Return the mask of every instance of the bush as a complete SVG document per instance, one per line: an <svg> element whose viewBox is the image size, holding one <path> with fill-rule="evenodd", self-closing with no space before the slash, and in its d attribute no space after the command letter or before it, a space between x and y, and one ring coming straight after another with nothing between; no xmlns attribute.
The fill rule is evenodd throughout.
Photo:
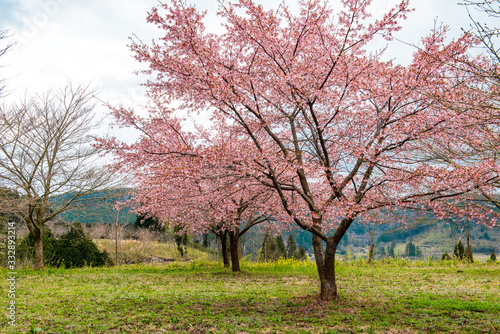
<svg viewBox="0 0 500 334"><path fill-rule="evenodd" d="M452 260L451 256L446 252L444 253L443 254L441 258L441 260Z"/></svg>
<svg viewBox="0 0 500 334"><path fill-rule="evenodd" d="M67 268L89 266L97 267L112 263L106 251L99 251L97 246L90 238L86 237L81 227L76 225L58 239L56 239L50 230L45 228L42 235L43 241L44 257L46 265L58 267L62 266ZM34 238L29 234L20 241L18 248L19 255L21 260L28 261L34 259Z"/></svg>
<svg viewBox="0 0 500 334"><path fill-rule="evenodd" d="M89 266L96 267L103 266L110 262L109 255L105 252L99 250L97 246L90 238L86 237L81 227L71 227L67 234L62 235L56 243L54 258L52 264L56 266L75 267L82 268L80 267Z"/></svg>
<svg viewBox="0 0 500 334"><path fill-rule="evenodd" d="M491 255L490 256L490 260L489 258L488 262L496 262L497 258L496 260L496 256L494 252L492 251Z"/></svg>

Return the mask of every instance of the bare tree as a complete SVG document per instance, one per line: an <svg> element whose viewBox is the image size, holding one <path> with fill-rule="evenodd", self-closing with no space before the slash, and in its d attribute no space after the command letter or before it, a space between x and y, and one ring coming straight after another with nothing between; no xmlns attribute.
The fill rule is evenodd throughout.
<svg viewBox="0 0 500 334"><path fill-rule="evenodd" d="M80 205L88 205L99 196L90 195L116 186L114 176L99 164L97 152L92 145L93 139L90 135L100 126L100 122L95 120L92 91L83 86L74 87L69 84L61 90L51 90L41 95L29 97L5 110L1 110L0 117L0 185L11 189L21 196L14 201L2 202L16 212L27 224L29 231L35 240L35 269L43 268L43 252L42 229L46 223L61 213Z"/></svg>
<svg viewBox="0 0 500 334"><path fill-rule="evenodd" d="M6 45L2 44L0 44L0 57L4 55L11 48L13 44L9 42L8 41ZM4 30L0 30L0 42L10 37L8 34L8 31ZM4 84L5 78L0 77L0 97L2 97L5 86ZM2 67L1 65L0 68Z"/></svg>

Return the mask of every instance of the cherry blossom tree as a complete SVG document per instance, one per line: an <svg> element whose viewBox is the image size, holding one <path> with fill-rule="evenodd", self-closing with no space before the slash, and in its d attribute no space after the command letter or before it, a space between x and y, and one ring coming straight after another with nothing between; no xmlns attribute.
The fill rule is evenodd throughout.
<svg viewBox="0 0 500 334"><path fill-rule="evenodd" d="M204 14L184 1L173 0L150 10L148 20L164 32L164 37L149 44L134 39L131 47L136 59L149 65L146 74L156 74L156 78L147 82L151 98L163 107L179 101L178 111L193 114L201 112L212 113L212 122L225 122L232 132L244 135L251 144L241 151L241 162L232 166L239 174L252 178L273 191L281 206L281 212L299 226L313 234L313 247L321 285L321 299L336 300L335 255L339 242L355 219L363 220L373 210L396 207L411 209L425 208L444 216L451 199L476 191L492 192L491 183L499 179L496 159L486 158L465 160L454 158L452 164L443 164L429 149L436 147L465 151L473 149L472 143L482 138L481 127L491 122L485 117L491 106L483 90L476 89L484 83L457 65L465 60L481 66L483 58L471 59L466 53L477 41L467 34L447 43L444 29L434 29L423 41L409 65L403 66L380 58L381 52L368 51L375 38L382 37L390 42L393 33L400 28L399 23L410 11L408 1L404 0L380 18L371 18L369 0L342 0L334 11L325 0L299 1L299 13L295 14L283 3L277 10L267 10L250 0L221 2L218 13L225 31L218 34L205 33ZM485 217L490 214L475 208L461 214ZM454 101L455 109L440 101Z"/></svg>
<svg viewBox="0 0 500 334"><path fill-rule="evenodd" d="M273 192L252 177L240 172L238 166L247 165L243 151L249 146L233 128L226 126L223 122L213 126L211 131L200 130L195 134L182 131L181 120L165 109L160 118L154 118L158 111L154 108L149 111L150 118L142 118L124 109L114 109L115 115L120 124L137 129L143 134L135 144L128 145L115 139L109 140L100 140L100 146L113 153L118 159L115 164L115 168L129 174L131 180L136 185L136 191L131 200L137 208L138 212L156 217L172 226L180 227L179 233L199 233L213 232L221 241L224 265L229 267L229 254L233 271L240 271L238 248L239 240L250 228L273 219L273 210L269 204L272 200ZM227 253L228 240L230 253Z"/></svg>

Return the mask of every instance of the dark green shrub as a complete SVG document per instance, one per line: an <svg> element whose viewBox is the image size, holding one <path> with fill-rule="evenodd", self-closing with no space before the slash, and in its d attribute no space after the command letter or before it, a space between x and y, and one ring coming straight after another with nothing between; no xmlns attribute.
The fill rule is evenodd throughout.
<svg viewBox="0 0 500 334"><path fill-rule="evenodd" d="M52 264L56 266L65 266L65 268L90 266L95 267L103 266L110 262L108 254L104 251L100 251L95 243L90 238L86 237L81 227L77 226L71 227L72 228L58 240L57 239L54 257Z"/></svg>
<svg viewBox="0 0 500 334"><path fill-rule="evenodd" d="M452 259L450 255L446 252L444 253L443 254L441 258L441 260L450 260Z"/></svg>
<svg viewBox="0 0 500 334"><path fill-rule="evenodd" d="M492 250L492 252L490 256L490 260L489 258L488 262L495 262L497 259L495 254Z"/></svg>

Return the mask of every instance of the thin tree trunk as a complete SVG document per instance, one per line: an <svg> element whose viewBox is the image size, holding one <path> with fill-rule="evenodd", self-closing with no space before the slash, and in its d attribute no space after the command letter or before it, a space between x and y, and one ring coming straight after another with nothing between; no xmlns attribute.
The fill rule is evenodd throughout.
<svg viewBox="0 0 500 334"><path fill-rule="evenodd" d="M371 264L373 257L374 246L373 239L375 226L373 224L373 226L370 232L370 244L368 260L368 264Z"/></svg>
<svg viewBox="0 0 500 334"><path fill-rule="evenodd" d="M473 263L473 257L472 248L470 244L470 235L469 222L467 219L467 226L466 235L467 243L466 256L467 260L469 263Z"/></svg>
<svg viewBox="0 0 500 334"><path fill-rule="evenodd" d="M231 231L230 233L229 231L230 243L230 249L231 259L232 271L235 272L239 272L240 270L239 256L238 251L239 231Z"/></svg>
<svg viewBox="0 0 500 334"><path fill-rule="evenodd" d="M119 224L115 223L115 265L117 266L119 265L118 260L118 225Z"/></svg>
<svg viewBox="0 0 500 334"><path fill-rule="evenodd" d="M368 264L370 265L372 263L374 248L374 244L372 243L371 242L369 251Z"/></svg>
<svg viewBox="0 0 500 334"><path fill-rule="evenodd" d="M35 270L39 270L43 269L44 265L43 252L43 240L41 232L40 234L36 234L34 235L35 245L35 259L34 268Z"/></svg>

